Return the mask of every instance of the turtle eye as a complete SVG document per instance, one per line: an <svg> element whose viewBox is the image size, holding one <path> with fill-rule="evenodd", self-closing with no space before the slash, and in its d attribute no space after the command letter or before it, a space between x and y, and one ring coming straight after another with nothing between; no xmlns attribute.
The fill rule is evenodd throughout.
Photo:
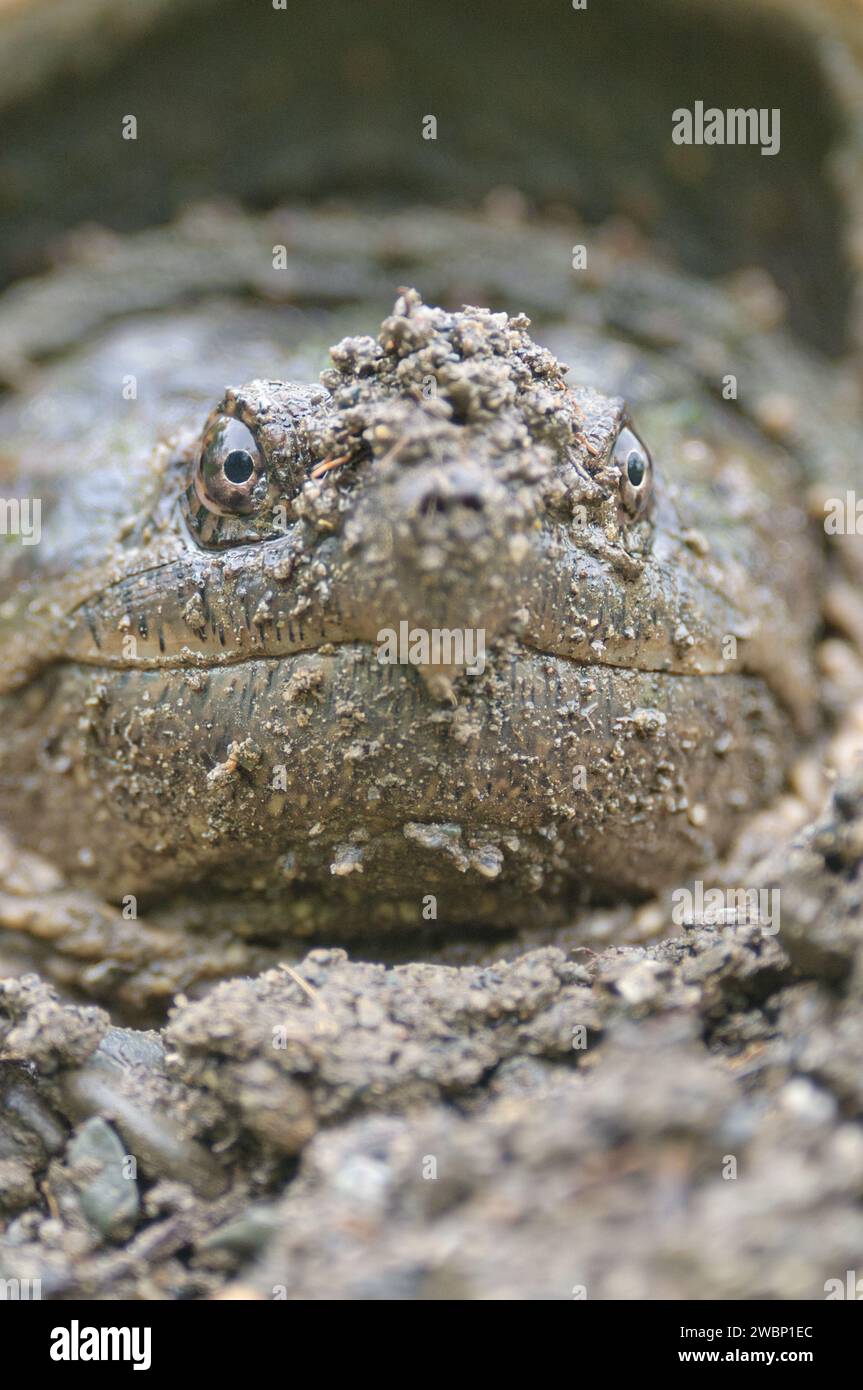
<svg viewBox="0 0 863 1390"><path fill-rule="evenodd" d="M621 495L626 510L634 517L644 514L652 489L652 462L649 452L632 428L627 425L620 430L613 447L612 458L619 470Z"/></svg>
<svg viewBox="0 0 863 1390"><path fill-rule="evenodd" d="M241 421L231 416L218 416L209 424L202 437L200 454L194 479L194 487L197 498L207 510L221 516L248 515L257 511L267 498L268 488L266 462L251 430Z"/></svg>

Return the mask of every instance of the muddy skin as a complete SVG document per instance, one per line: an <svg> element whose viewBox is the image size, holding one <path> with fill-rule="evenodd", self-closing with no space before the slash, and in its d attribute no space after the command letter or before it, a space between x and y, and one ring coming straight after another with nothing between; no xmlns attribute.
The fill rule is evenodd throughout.
<svg viewBox="0 0 863 1390"><path fill-rule="evenodd" d="M555 358L529 338L526 320L484 310L430 310L413 291L403 293L376 336L342 340L318 388L265 380L227 390L204 424L156 453L150 505L100 555L49 549L48 573L12 574L3 611L3 813L25 845L47 855L75 885L147 899L196 884L272 901L272 929L291 933L292 899L320 901L343 933L362 929L370 912L395 926L420 925L425 895L437 896L440 920L505 926L523 914L526 902L644 895L719 853L743 818L775 793L810 710L815 555L805 542L803 513L779 451L720 436L711 480L697 480L707 442L683 433L659 410L630 421L625 402L569 381ZM485 669L472 675L456 660L381 664L382 633L406 628L482 633Z"/></svg>

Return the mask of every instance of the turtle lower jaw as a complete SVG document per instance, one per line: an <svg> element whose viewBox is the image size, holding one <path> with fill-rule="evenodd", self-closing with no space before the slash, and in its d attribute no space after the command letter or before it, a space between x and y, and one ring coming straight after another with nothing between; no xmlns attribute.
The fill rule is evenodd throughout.
<svg viewBox="0 0 863 1390"><path fill-rule="evenodd" d="M346 643L331 648L204 669L121 670L65 665L3 704L11 752L0 785L0 814L73 877L113 897L165 895L203 884L210 890L272 899L284 906L305 893L337 901L364 895L366 907L436 895L473 919L503 886L514 901L568 892L640 896L719 852L745 815L777 790L793 748L793 733L766 686L755 677L686 677L579 663L514 645L496 654L481 675L457 680L458 706L433 701L415 669L379 663L370 644Z"/></svg>

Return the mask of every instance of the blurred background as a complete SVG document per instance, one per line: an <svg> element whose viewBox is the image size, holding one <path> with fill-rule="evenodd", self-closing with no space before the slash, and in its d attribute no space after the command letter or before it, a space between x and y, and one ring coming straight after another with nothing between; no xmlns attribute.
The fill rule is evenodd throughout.
<svg viewBox="0 0 863 1390"><path fill-rule="evenodd" d="M791 327L813 346L834 355L848 345L863 111L858 61L863 44L863 15L857 0L616 0L575 10L570 0L438 0L292 1L282 10L260 0L0 0L0 286L47 268L69 230L92 224L123 233L166 222L194 203L231 200L252 211L305 202L373 206L384 219L394 207L416 202L471 208L511 209L499 191L516 190L529 215L597 223L621 215L697 274L715 276L753 264L766 267L788 297ZM754 148L677 147L670 140L671 111L700 99L708 105L781 108L782 155L767 158ZM438 120L437 140L422 139L422 119L430 113ZM137 139L122 139L123 117L137 119Z"/></svg>

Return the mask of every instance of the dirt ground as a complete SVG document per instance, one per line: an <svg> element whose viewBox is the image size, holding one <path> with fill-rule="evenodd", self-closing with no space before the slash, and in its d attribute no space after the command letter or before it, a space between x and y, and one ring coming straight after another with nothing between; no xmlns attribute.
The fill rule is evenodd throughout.
<svg viewBox="0 0 863 1390"><path fill-rule="evenodd" d="M0 1277L40 1280L43 1298L454 1299L823 1298L826 1284L858 1266L863 1239L863 1082L863 927L859 868L863 851L863 774L839 784L826 814L764 860L760 882L781 887L781 932L769 935L758 926L695 927L656 944L563 949L552 945L472 967L414 963L392 967L349 960L342 950L314 950L301 963L222 983L201 1001L178 1001L160 1033L114 1028L102 1008L60 1003L55 990L32 975L0 984L0 1185L6 1228L0 1240Z"/></svg>

